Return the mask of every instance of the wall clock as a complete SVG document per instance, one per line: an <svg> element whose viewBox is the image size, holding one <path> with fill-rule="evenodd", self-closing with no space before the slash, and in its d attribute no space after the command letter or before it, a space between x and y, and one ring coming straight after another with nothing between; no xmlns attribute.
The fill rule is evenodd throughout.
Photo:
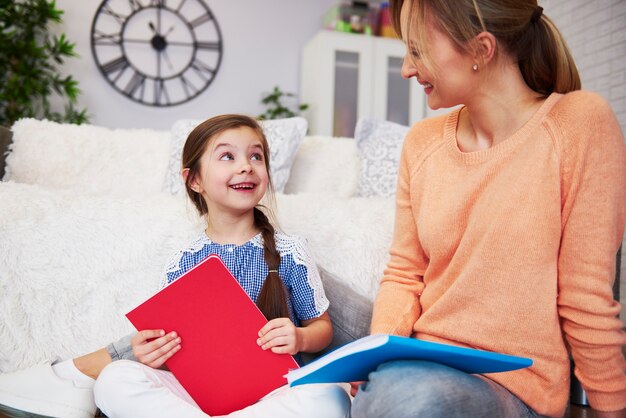
<svg viewBox="0 0 626 418"><path fill-rule="evenodd" d="M142 104L154 106L172 106L189 101L207 89L217 74L221 61L223 47L220 29L215 16L203 0L103 0L97 10L91 26L91 47L93 56L100 71L110 85L127 97Z"/></svg>

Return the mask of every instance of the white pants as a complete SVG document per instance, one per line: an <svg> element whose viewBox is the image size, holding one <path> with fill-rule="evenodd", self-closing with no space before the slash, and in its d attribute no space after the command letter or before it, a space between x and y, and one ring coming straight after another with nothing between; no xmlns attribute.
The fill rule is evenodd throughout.
<svg viewBox="0 0 626 418"><path fill-rule="evenodd" d="M95 384L94 393L96 404L105 415L111 418L129 417L134 418L148 417L152 418L163 417L201 417L205 418L209 416L201 410L171 372L155 369L134 361L120 360L109 364L101 373ZM267 417L276 418L309 417L345 418L349 416L351 402L345 385L333 384L309 384L292 387L284 386L272 392L254 404L241 410L230 413L228 417L245 418L256 418Z"/></svg>

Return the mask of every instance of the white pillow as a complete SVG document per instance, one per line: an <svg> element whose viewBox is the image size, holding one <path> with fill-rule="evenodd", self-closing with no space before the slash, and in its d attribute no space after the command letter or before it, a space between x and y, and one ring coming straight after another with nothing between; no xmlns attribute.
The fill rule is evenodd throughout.
<svg viewBox="0 0 626 418"><path fill-rule="evenodd" d="M319 193L341 197L355 197L360 166L360 161L354 138L322 136L306 136L302 142L296 153L289 178L284 190L285 194L310 193Z"/></svg>
<svg viewBox="0 0 626 418"><path fill-rule="evenodd" d="M270 152L270 164L272 180L276 192L282 192L287 182L296 152L307 130L308 124L305 118L299 117L259 121L269 144ZM184 119L174 123L171 130L171 140L170 157L165 182L165 189L172 194L182 194L185 190L180 173L182 152L187 137L196 126L203 122L202 120Z"/></svg>
<svg viewBox="0 0 626 418"><path fill-rule="evenodd" d="M355 138L358 152L361 158L361 169L357 189L357 195L363 197L390 197L395 195L398 169L403 141L409 127L392 122L379 120L372 118L362 118L358 121L355 131Z"/></svg>
<svg viewBox="0 0 626 418"><path fill-rule="evenodd" d="M32 184L59 189L71 189L78 190L82 193L127 195L136 193L147 194L161 191L168 161L169 143L169 133L165 131L158 131L146 129L112 129L90 125L61 124L45 120L21 119L12 126L13 137L7 161L7 170L3 179L21 183Z"/></svg>

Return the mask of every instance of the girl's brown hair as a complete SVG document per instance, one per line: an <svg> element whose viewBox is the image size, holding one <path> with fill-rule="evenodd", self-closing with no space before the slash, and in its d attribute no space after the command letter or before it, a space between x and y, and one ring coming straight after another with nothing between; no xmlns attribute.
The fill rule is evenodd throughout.
<svg viewBox="0 0 626 418"><path fill-rule="evenodd" d="M535 91L546 96L553 92L564 93L581 89L581 83L577 68L561 33L538 5L536 0L391 0L391 10L394 27L397 33L401 35L401 10L404 2L411 1L406 34L413 33L409 29L413 24L417 26L416 39L411 38L417 48L426 67L433 69L428 57L428 42L426 30L426 14L433 17L438 27L452 39L461 50L468 52L476 51L475 36L482 32L488 32L494 35L500 48L517 61L524 79L528 86Z"/></svg>
<svg viewBox="0 0 626 418"><path fill-rule="evenodd" d="M273 187L270 172L270 165L269 146L263 130L256 120L245 115L227 114L211 118L198 125L189 135L185 143L182 154L182 168L190 170L185 182L185 188L190 199L201 215L209 216L207 206L201 194L194 191L191 187L192 180L201 174L200 160L212 140L225 131L245 127L252 129L261 141L263 149L263 157L268 175L268 201L273 204ZM290 312L287 301L287 291L283 282L278 273L280 262L280 255L276 247L274 227L259 205L254 208L254 218L255 226L261 231L264 247L264 257L269 271L256 302L258 307L269 320L280 317L289 317ZM265 207L263 208L271 214L271 209Z"/></svg>

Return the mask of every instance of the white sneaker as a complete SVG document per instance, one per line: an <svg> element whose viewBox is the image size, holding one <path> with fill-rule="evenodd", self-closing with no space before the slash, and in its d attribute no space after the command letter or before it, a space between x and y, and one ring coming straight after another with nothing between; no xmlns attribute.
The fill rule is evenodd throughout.
<svg viewBox="0 0 626 418"><path fill-rule="evenodd" d="M0 405L6 406L16 410L53 417L68 418L93 418L96 412L93 391L93 385L59 378L54 372L49 363L10 373L0 374Z"/></svg>

